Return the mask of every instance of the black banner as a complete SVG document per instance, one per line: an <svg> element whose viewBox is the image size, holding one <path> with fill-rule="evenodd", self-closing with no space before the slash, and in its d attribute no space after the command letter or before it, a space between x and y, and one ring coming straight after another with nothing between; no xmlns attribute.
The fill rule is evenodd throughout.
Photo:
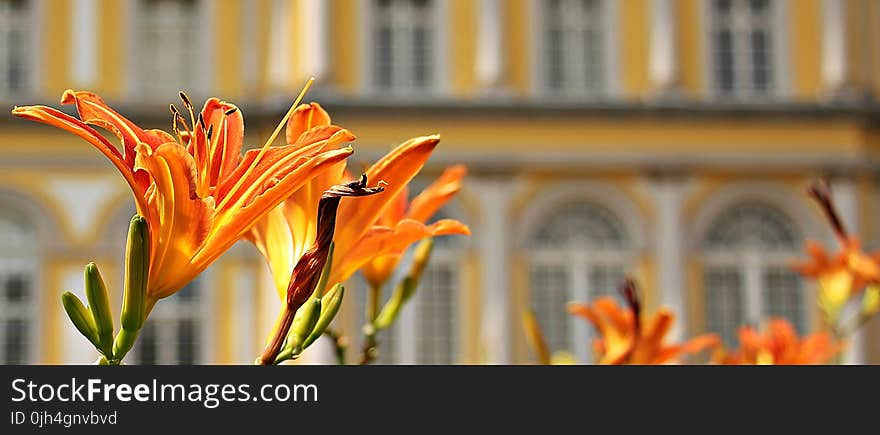
<svg viewBox="0 0 880 435"><path fill-rule="evenodd" d="M788 429L840 416L838 428L847 427L872 414L861 410L875 409L879 370L874 367L726 367L697 366L621 367L577 366L283 366L268 367L232 366L134 366L112 367L86 366L1 366L5 408L0 434L50 433L143 433L160 430L164 433L300 433L379 432L434 433L434 429L470 433L489 423L492 432L502 428L521 429L526 425L547 429L614 427L636 429L668 430L708 418L728 426L756 424L755 430L784 421ZM859 399L866 391L870 400Z"/></svg>

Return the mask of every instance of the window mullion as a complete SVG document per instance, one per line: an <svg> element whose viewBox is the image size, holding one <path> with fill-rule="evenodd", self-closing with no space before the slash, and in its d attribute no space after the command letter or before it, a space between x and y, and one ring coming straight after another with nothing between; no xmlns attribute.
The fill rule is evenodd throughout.
<svg viewBox="0 0 880 435"><path fill-rule="evenodd" d="M746 319L749 322L763 318L763 285L762 280L763 268L761 262L760 254L753 252L747 252L743 262L745 281Z"/></svg>

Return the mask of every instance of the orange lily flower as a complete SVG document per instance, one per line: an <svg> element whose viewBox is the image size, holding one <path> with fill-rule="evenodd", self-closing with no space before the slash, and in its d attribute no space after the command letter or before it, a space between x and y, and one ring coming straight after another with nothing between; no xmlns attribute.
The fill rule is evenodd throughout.
<svg viewBox="0 0 880 435"><path fill-rule="evenodd" d="M706 348L718 345L720 341L716 334L707 334L696 337L682 344L665 344L664 340L674 321L675 315L667 308L661 308L645 323L644 329L640 317L640 304L636 296L634 283L628 280L623 287L630 307L620 307L613 298L606 296L597 298L592 305L576 303L569 303L568 312L581 317L593 324L601 337L593 342L595 352L600 355L599 364L615 365L628 364L662 364L675 361L680 355L696 353Z"/></svg>
<svg viewBox="0 0 880 435"><path fill-rule="evenodd" d="M466 232L468 228L458 222L442 221L428 227L413 219L404 219L395 227L374 225L393 204L410 180L419 172L440 140L436 135L412 138L398 146L369 168L365 173L368 179L384 183L385 193L361 198L356 201L343 201L339 208L337 221L343 223L336 230L334 238L335 247L329 284L343 281L374 257L394 254L419 239L453 231ZM345 183L348 178L343 161L315 178L294 193L253 227L248 236L268 261L279 296L284 297L295 264L315 241L315 230L318 217L316 204L322 193L331 186ZM299 143L313 131L319 131L331 123L329 114L317 103L299 105L287 125L286 137L289 143Z"/></svg>
<svg viewBox="0 0 880 435"><path fill-rule="evenodd" d="M466 173L466 168L460 164L446 169L437 180L417 195L411 202L407 202L407 190L405 186L393 201L390 207L386 208L374 225L360 238L348 256L349 262L353 259L369 259L360 269L367 281L374 286L379 287L391 276L405 250L414 242L429 237L454 234L469 235L470 229L460 222L452 219L442 219L430 225L424 224L462 188L461 180ZM352 273L351 265L348 270L342 267L341 272L346 277ZM374 253L384 253L379 256ZM352 261L355 265L359 261Z"/></svg>
<svg viewBox="0 0 880 435"><path fill-rule="evenodd" d="M811 187L810 193L823 209L836 235L840 248L837 253L830 256L823 246L814 241L806 241L805 249L810 257L810 260L793 263L792 268L807 277L815 279L819 285L819 305L832 325L836 323L841 311L850 299L862 292L866 285L880 283L880 253L868 254L862 251L858 238L847 233L835 209L828 184L820 182Z"/></svg>
<svg viewBox="0 0 880 435"><path fill-rule="evenodd" d="M64 91L61 104L75 104L79 119L50 107L42 106L17 107L12 112L17 116L55 126L77 135L93 145L111 161L129 184L134 197L138 213L148 220L151 238L151 257L148 284L148 307L182 288L243 236L259 220L295 191L348 157L353 152L350 147L338 148L341 144L353 140L355 136L340 127L330 126L312 130L288 146L271 147L271 142L280 130L280 126L263 148L250 150L241 155L244 130L242 115L236 106L213 98L208 100L197 118L188 98L181 92L181 97L190 116L192 131L172 104L174 136L161 130L144 130L109 107L95 93ZM88 124L106 129L118 137L122 145L121 152Z"/></svg>
<svg viewBox="0 0 880 435"><path fill-rule="evenodd" d="M836 318L843 306L854 296L861 292L867 284L880 282L880 253L867 254L862 251L858 239L851 237L840 241L841 249L832 256L816 241L807 241L805 247L810 259L806 261L795 263L792 268L805 276L815 279L819 285L819 305L832 319Z"/></svg>
<svg viewBox="0 0 880 435"><path fill-rule="evenodd" d="M747 365L766 364L791 365L826 364L842 350L842 346L834 341L830 333L824 332L815 333L805 337L800 338L792 325L786 319L775 318L770 320L763 335L751 327L745 326L740 328L738 335L740 343L740 350L728 353L722 349L714 355L713 360L720 364L743 364Z"/></svg>

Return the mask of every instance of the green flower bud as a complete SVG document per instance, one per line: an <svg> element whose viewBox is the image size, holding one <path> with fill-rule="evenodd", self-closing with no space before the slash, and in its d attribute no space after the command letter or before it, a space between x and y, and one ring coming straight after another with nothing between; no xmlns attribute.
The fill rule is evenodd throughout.
<svg viewBox="0 0 880 435"><path fill-rule="evenodd" d="M139 331L143 324L145 316L147 283L149 271L150 249L149 232L147 222L143 217L136 215L131 220L126 248L126 263L122 312L121 317L122 328L131 331Z"/></svg>
<svg viewBox="0 0 880 435"><path fill-rule="evenodd" d="M304 347L303 345L304 341L312 332L320 317L322 303L320 299L312 298L303 305L296 313L291 326L286 346L292 349L293 355L297 355Z"/></svg>
<svg viewBox="0 0 880 435"><path fill-rule="evenodd" d="M136 341L139 331L133 331L123 328L117 335L113 345L113 355L116 360L122 360L131 349Z"/></svg>
<svg viewBox="0 0 880 435"><path fill-rule="evenodd" d="M97 348L101 348L96 327L91 314L79 298L73 292L67 291L62 294L62 304L67 314L71 321L80 333L84 336Z"/></svg>
<svg viewBox="0 0 880 435"><path fill-rule="evenodd" d="M89 306L96 329L99 342L98 348L105 356L112 356L113 335L114 331L113 318L110 307L109 294L103 279L98 268L95 263L89 263L84 270L84 277L85 291Z"/></svg>
<svg viewBox="0 0 880 435"><path fill-rule="evenodd" d="M391 297L382 308L373 325L378 330L384 329L391 326L396 319L405 303L411 298L418 286L418 281L411 277L405 277L395 289Z"/></svg>
<svg viewBox="0 0 880 435"><path fill-rule="evenodd" d="M330 324L335 317L341 305L345 290L343 284L336 284L321 300L321 311L320 316L312 331L303 343L301 347L306 348L319 338Z"/></svg>

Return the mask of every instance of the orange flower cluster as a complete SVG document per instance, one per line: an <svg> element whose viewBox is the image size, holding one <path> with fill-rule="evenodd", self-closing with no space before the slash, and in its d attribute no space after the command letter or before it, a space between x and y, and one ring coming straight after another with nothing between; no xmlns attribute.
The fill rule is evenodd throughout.
<svg viewBox="0 0 880 435"><path fill-rule="evenodd" d="M600 337L593 342L594 350L599 357L599 364L619 365L624 364L663 364L676 361L684 354L696 353L707 348L718 345L720 339L714 334L705 334L680 344L666 344L665 338L674 322L674 314L666 308L661 308L644 322L640 317L640 305L636 297L634 284L628 280L623 289L629 306L621 307L612 297L599 297L591 304L570 303L568 307L569 313L582 317L594 326Z"/></svg>
<svg viewBox="0 0 880 435"><path fill-rule="evenodd" d="M94 93L67 90L60 103L76 105L78 118L47 106L15 107L13 115L52 125L85 139L109 159L130 186L138 212L147 221L151 238L147 306L180 290L241 238L249 238L268 259L280 297L285 298L294 266L315 242L319 200L325 190L353 179L345 172L345 159L353 153L352 147L343 145L356 139L350 131L332 124L329 115L317 103L298 105L305 88L286 117L286 146L271 146L284 124L283 120L263 147L243 152L244 120L237 106L211 97L198 114L187 96L181 92L185 112L172 106L172 133L160 130L143 129L109 107ZM339 208L331 284L342 281L363 266L371 281L385 281L408 246L422 238L448 234L470 234L467 226L455 220L442 220L427 226L425 222L461 188L464 167L452 167L407 206L407 184L421 169L439 141L439 136L416 137L398 146L366 171L366 177L383 185L385 193L343 202ZM102 128L119 137L121 151L91 126ZM189 123L182 114L189 113Z"/></svg>
<svg viewBox="0 0 880 435"><path fill-rule="evenodd" d="M880 283L880 252L869 254L862 251L859 239L847 233L833 203L828 182L818 182L811 187L810 193L823 210L837 238L839 250L831 255L820 243L813 241L806 241L805 249L810 258L808 260L795 262L792 267L803 275L816 281L818 285L818 304L825 316L827 325L840 333L840 315L847 303L862 298L861 323L876 313L878 308L875 295L864 295L864 290L871 285Z"/></svg>
<svg viewBox="0 0 880 435"><path fill-rule="evenodd" d="M842 345L834 340L830 334L826 332L815 333L804 337L799 337L793 326L785 319L775 318L770 320L763 335L748 325L739 329L738 334L740 349L730 352L720 348L713 354L713 362L720 364L754 365L758 364L793 365L827 364L842 350Z"/></svg>

